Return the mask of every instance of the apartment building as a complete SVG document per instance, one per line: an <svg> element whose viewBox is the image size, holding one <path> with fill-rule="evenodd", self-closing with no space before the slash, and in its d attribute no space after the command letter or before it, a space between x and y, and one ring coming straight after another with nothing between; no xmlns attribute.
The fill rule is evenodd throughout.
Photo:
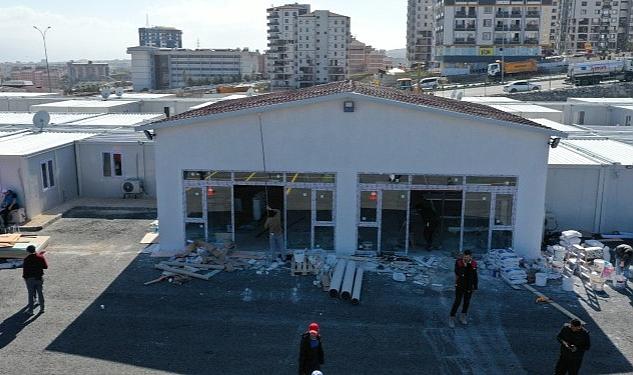
<svg viewBox="0 0 633 375"><path fill-rule="evenodd" d="M144 27L138 29L139 37L139 46L144 46L164 48L182 48L182 31L173 27L156 26L152 27Z"/></svg>
<svg viewBox="0 0 633 375"><path fill-rule="evenodd" d="M96 82L106 80L109 76L110 72L108 63L97 63L92 61L82 62L70 61L66 63L68 80L71 85L80 82Z"/></svg>
<svg viewBox="0 0 633 375"><path fill-rule="evenodd" d="M35 66L26 67L14 68L10 73L11 80L15 80L32 81L34 88L47 89L49 86L49 80L47 71L45 67ZM61 69L52 67L49 69L50 73L50 80L51 88L60 88L62 85L62 78L65 72Z"/></svg>
<svg viewBox="0 0 633 375"><path fill-rule="evenodd" d="M289 4L267 9L268 25L268 37L267 70L271 80L271 88L275 90L305 87L323 83L344 80L348 74L348 45L350 41L350 21L348 17L325 10L317 10L310 13L310 6L306 4Z"/></svg>
<svg viewBox="0 0 633 375"><path fill-rule="evenodd" d="M531 0L517 1L495 0L461 1L457 0L439 0L435 3L434 50L434 59L439 62L443 73L448 75L484 72L488 64L497 60L516 61L541 57L542 48L550 45L550 33L552 10L552 0Z"/></svg>
<svg viewBox="0 0 633 375"><path fill-rule="evenodd" d="M427 63L432 60L434 20L434 0L408 0L407 19L407 58L411 64L420 63Z"/></svg>
<svg viewBox="0 0 633 375"><path fill-rule="evenodd" d="M348 47L348 69L350 74L363 73L369 72L374 73L381 69L384 70L388 66L392 65L392 61L386 55L386 50L377 50L370 46L352 37Z"/></svg>
<svg viewBox="0 0 633 375"><path fill-rule="evenodd" d="M631 19L632 15L630 0L563 0L556 4L555 11L552 17L552 34L550 40L560 53L590 52L604 54L631 50L629 40L633 35Z"/></svg>
<svg viewBox="0 0 633 375"><path fill-rule="evenodd" d="M173 49L137 46L128 48L127 53L131 55L132 63L132 80L135 92L145 89L167 89L239 80L247 76L251 78L260 76L260 53L237 49Z"/></svg>

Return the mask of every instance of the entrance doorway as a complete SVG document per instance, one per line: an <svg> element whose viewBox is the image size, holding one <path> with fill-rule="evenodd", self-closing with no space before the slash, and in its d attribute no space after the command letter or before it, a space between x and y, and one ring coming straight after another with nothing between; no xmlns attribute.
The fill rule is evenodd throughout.
<svg viewBox="0 0 633 375"><path fill-rule="evenodd" d="M233 189L234 195L235 242L240 250L253 250L260 251L268 249L269 244L268 239L268 231L263 227L267 216L266 207L268 205L272 208L279 210L283 221L283 211L284 213L283 200L283 188L279 186L243 185L234 185Z"/></svg>
<svg viewBox="0 0 633 375"><path fill-rule="evenodd" d="M445 250L460 250L462 199L463 192L456 190L411 190L410 195L409 238L409 250L414 251L440 249Z"/></svg>

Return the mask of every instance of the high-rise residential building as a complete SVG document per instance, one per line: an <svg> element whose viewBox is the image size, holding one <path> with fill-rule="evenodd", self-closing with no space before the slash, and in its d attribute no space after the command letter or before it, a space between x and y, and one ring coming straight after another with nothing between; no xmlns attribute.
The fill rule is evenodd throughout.
<svg viewBox="0 0 633 375"><path fill-rule="evenodd" d="M524 2L509 2L505 0L479 0L475 1L437 0L434 7L435 16L434 35L434 60L440 63L443 74L463 74L484 72L488 64L497 60L514 61L539 58L542 53L542 48L550 46L550 33L552 10L552 0L528 0Z"/></svg>
<svg viewBox="0 0 633 375"><path fill-rule="evenodd" d="M108 80L110 72L108 63L98 63L91 61L81 62L70 61L66 63L68 80L71 85L80 82L95 82Z"/></svg>
<svg viewBox="0 0 633 375"><path fill-rule="evenodd" d="M132 79L134 90L139 91L145 89L167 89L224 82L238 81L245 78L257 78L260 74L260 53L237 49L173 49L137 46L128 48L126 52L132 56Z"/></svg>
<svg viewBox="0 0 633 375"><path fill-rule="evenodd" d="M432 58L433 45L434 9L434 0L408 0L407 19L407 58L411 64L420 63L428 63Z"/></svg>
<svg viewBox="0 0 633 375"><path fill-rule="evenodd" d="M50 72L50 79L51 89L60 88L62 85L62 78L64 74L63 70L59 68L51 67L48 72L45 66L22 66L24 67L14 68L10 73L10 80L16 80L31 81L35 88L47 89L49 85L48 73Z"/></svg>
<svg viewBox="0 0 633 375"><path fill-rule="evenodd" d="M633 37L631 4L626 0L557 0L554 14L552 16L552 29L551 42L560 53L590 52L602 54L627 51L631 50L630 38Z"/></svg>
<svg viewBox="0 0 633 375"><path fill-rule="evenodd" d="M335 81L344 80L348 75L348 63L347 54L350 37L350 21L349 17L322 10L310 12L310 6L306 4L289 4L267 9L268 16L268 39L267 68L273 90L303 87Z"/></svg>
<svg viewBox="0 0 633 375"><path fill-rule="evenodd" d="M139 37L139 46L144 46L164 48L182 48L182 31L172 27L155 26L153 27L144 27L138 29Z"/></svg>
<svg viewBox="0 0 633 375"><path fill-rule="evenodd" d="M377 50L370 46L352 37L348 47L348 66L349 74L364 73L375 73L379 70L385 70L389 66L393 64L391 60L386 55L386 50Z"/></svg>

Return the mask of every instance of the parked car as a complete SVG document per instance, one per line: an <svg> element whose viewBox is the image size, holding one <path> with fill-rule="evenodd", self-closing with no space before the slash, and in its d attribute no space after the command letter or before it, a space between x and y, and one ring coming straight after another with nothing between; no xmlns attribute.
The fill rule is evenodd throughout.
<svg viewBox="0 0 633 375"><path fill-rule="evenodd" d="M504 86L503 89L504 92L514 93L515 92L523 92L535 90L539 90L541 89L541 85L536 84L526 81L515 81Z"/></svg>
<svg viewBox="0 0 633 375"><path fill-rule="evenodd" d="M424 78L420 79L418 87L423 90L434 90L439 88L440 86L440 77L430 77L428 78Z"/></svg>

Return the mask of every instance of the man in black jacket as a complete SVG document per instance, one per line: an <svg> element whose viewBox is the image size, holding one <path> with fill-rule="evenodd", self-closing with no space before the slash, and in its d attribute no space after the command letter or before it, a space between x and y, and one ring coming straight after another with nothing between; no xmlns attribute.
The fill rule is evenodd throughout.
<svg viewBox="0 0 633 375"><path fill-rule="evenodd" d="M48 268L46 260L42 254L36 254L36 247L30 244L25 250L30 254L24 259L23 266L23 277L27 286L28 298L28 305L26 313L32 316L36 292L40 308L40 313L44 313L45 309L45 302L43 292L43 270Z"/></svg>
<svg viewBox="0 0 633 375"><path fill-rule="evenodd" d="M455 289L455 299L450 313L449 322L449 326L454 329L455 323L455 316L463 298L462 313L460 316L460 322L465 325L467 324L467 314L471 298L473 291L478 290L478 284L477 265L476 261L472 258L472 254L470 250L465 250L462 258L456 260L455 267L455 274L456 278Z"/></svg>
<svg viewBox="0 0 633 375"><path fill-rule="evenodd" d="M308 326L308 331L303 334L301 338L299 362L299 375L311 375L316 370L320 370L320 366L324 363L324 355L319 332L319 325L314 322Z"/></svg>
<svg viewBox="0 0 633 375"><path fill-rule="evenodd" d="M559 333L557 338L560 343L560 354L555 371L555 375L577 375L579 371L583 357L585 351L589 350L590 346L590 338L588 332L582 327L582 323L577 319L573 319L569 324L565 324Z"/></svg>

